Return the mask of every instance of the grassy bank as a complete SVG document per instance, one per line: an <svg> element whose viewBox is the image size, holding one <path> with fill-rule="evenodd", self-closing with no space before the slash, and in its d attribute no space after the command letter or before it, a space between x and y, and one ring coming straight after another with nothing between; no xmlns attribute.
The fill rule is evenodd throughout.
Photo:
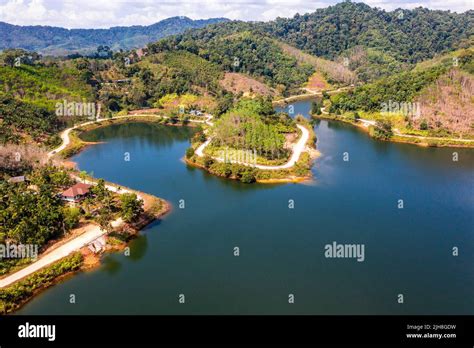
<svg viewBox="0 0 474 348"><path fill-rule="evenodd" d="M100 266L101 262L101 254L94 254L87 247L83 247L82 249L48 266L13 284L0 290L0 314L7 314L17 310L32 298L45 289L59 282L67 276L79 270L89 270ZM113 252L123 250L131 240L137 237L141 229L153 221L163 216L171 210L170 204L164 200L154 196L122 187L121 188L140 195L144 201L143 213L133 222L124 224L105 236L107 244L102 252ZM113 184L107 183L109 185L119 186Z"/></svg>
<svg viewBox="0 0 474 348"><path fill-rule="evenodd" d="M100 265L101 254L95 254L85 245L81 250L74 253L0 290L0 313L7 314L16 310L41 291L57 283L67 275L82 269L90 269ZM119 188L118 193L134 193L143 200L143 209L140 214L132 219L128 223L124 223L105 236L107 244L100 252L116 251L124 249L129 241L139 234L140 229L164 215L171 210L171 205L164 200L154 196L127 188L116 184L103 182L107 185ZM78 152L90 143L82 141L78 136L82 132L113 124L116 120L108 120L91 124L74 130L70 132L70 145L59 155L66 157ZM2 275L16 271L20 266L24 267L29 260L14 264L9 263L0 269ZM75 172L75 176L88 181L98 181L91 177ZM63 244L66 240L60 239L53 242L52 247ZM77 235L86 230L80 230L90 225L76 229ZM126 122L125 118L119 118L117 122ZM115 213L111 219L119 218ZM140 117L132 117L133 122ZM142 119L151 120L149 116ZM96 224L89 224L95 228Z"/></svg>
<svg viewBox="0 0 474 348"><path fill-rule="evenodd" d="M320 94L311 94L307 93L309 94L304 94L293 96L278 100L273 101L272 104L279 107L284 107L289 104L296 102L309 100L313 100L321 96Z"/></svg>
<svg viewBox="0 0 474 348"><path fill-rule="evenodd" d="M388 141L411 144L426 147L461 147L474 148L474 141L465 141L462 139L455 139L444 137L433 137L426 132L419 134L422 132L408 132L411 134L393 134L389 137L384 139L376 138L380 140ZM312 119L324 119L347 123L357 127L368 133L372 138L374 133L373 130L374 126L366 127L363 123L352 118L345 117L344 115L324 114L318 115L312 114ZM373 120L378 120L378 118L374 118Z"/></svg>
<svg viewBox="0 0 474 348"><path fill-rule="evenodd" d="M6 314L16 310L38 293L60 281L64 277L77 271L81 268L83 259L81 253L77 252L13 284L0 290L0 313Z"/></svg>

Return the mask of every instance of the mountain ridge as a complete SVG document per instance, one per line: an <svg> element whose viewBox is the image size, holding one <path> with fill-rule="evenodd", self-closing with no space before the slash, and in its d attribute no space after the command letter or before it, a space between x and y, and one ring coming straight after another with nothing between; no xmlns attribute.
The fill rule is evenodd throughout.
<svg viewBox="0 0 474 348"><path fill-rule="evenodd" d="M150 25L116 26L105 29L69 29L60 27L35 25L36 26L20 26L0 21L0 37L4 38L0 43L0 50L12 48L19 48L47 55L66 55L74 53L89 53L95 50L97 46L104 45L110 46L113 50L138 48L167 36L178 34L188 29L199 28L229 20L225 18L216 18L193 20L187 17L179 17L171 17Z"/></svg>

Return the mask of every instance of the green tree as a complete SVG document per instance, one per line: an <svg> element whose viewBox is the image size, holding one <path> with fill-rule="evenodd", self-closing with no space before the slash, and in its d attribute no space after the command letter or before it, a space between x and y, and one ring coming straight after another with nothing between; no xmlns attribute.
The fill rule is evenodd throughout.
<svg viewBox="0 0 474 348"><path fill-rule="evenodd" d="M64 225L67 230L73 229L74 228L78 225L81 213L79 208L77 207L64 207L63 211L64 221Z"/></svg>
<svg viewBox="0 0 474 348"><path fill-rule="evenodd" d="M240 181L243 183L254 183L256 180L254 171L250 170L245 170L242 174L241 178L240 176Z"/></svg>
<svg viewBox="0 0 474 348"><path fill-rule="evenodd" d="M191 158L194 154L194 152L195 152L193 147L189 147L186 151L186 157L187 159Z"/></svg>
<svg viewBox="0 0 474 348"><path fill-rule="evenodd" d="M320 104L316 101L313 101L311 104L311 112L312 114L321 115L321 108Z"/></svg>
<svg viewBox="0 0 474 348"><path fill-rule="evenodd" d="M128 223L136 221L143 212L143 200L137 199L137 195L134 193L126 193L121 195L120 199L121 203L120 210L120 215L124 221L128 222Z"/></svg>
<svg viewBox="0 0 474 348"><path fill-rule="evenodd" d="M99 179L96 185L92 186L91 191L95 196L97 201L100 202L104 203L105 200L110 197L111 194L109 190L105 187L105 183L104 179Z"/></svg>
<svg viewBox="0 0 474 348"><path fill-rule="evenodd" d="M85 171L80 171L78 175L80 179L81 179L83 183L85 183L87 178L87 172Z"/></svg>
<svg viewBox="0 0 474 348"><path fill-rule="evenodd" d="M214 162L214 160L209 156L205 156L203 160L203 164L206 169L209 169L210 167Z"/></svg>
<svg viewBox="0 0 474 348"><path fill-rule="evenodd" d="M113 230L111 223L113 216L111 209L107 206L102 206L99 210L98 212L97 221L101 229L109 233Z"/></svg>
<svg viewBox="0 0 474 348"><path fill-rule="evenodd" d="M380 120L376 122L375 126L371 127L371 134L374 138L386 140L393 136L392 126L390 122L388 121L380 121Z"/></svg>
<svg viewBox="0 0 474 348"><path fill-rule="evenodd" d="M423 119L420 124L419 128L421 129L419 130L428 130L429 128L427 121L424 119Z"/></svg>

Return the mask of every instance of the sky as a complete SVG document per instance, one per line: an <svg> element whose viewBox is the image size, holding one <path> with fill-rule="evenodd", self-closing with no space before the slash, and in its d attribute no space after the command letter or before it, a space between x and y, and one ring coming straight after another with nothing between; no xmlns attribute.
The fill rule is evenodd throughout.
<svg viewBox="0 0 474 348"><path fill-rule="evenodd" d="M69 28L107 28L113 26L148 25L155 23L163 19L175 16L186 16L193 19L203 19L217 17L222 17L233 19L263 21L273 20L277 17L291 17L297 13L303 14L338 3L341 0L0 0L0 21L20 25L48 25ZM378 7L389 11L399 8L409 9L421 6L432 9L449 10L456 12L463 12L474 8L474 0L364 0L365 3L373 7Z"/></svg>

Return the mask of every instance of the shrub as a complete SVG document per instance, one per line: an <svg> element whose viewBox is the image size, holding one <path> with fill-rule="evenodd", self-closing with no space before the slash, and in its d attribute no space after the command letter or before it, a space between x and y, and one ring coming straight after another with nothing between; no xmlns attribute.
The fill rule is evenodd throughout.
<svg viewBox="0 0 474 348"><path fill-rule="evenodd" d="M69 230L76 227L78 225L81 213L80 209L77 207L65 207L63 210L65 228Z"/></svg>
<svg viewBox="0 0 474 348"><path fill-rule="evenodd" d="M186 151L186 157L187 159L191 158L194 154L194 152L195 152L193 147L189 147Z"/></svg>
<svg viewBox="0 0 474 348"><path fill-rule="evenodd" d="M81 253L77 252L69 256L13 284L0 290L0 312L7 313L15 309L24 301L33 295L34 291L41 288L45 288L53 284L54 279L66 273L78 270L82 264L83 259Z"/></svg>
<svg viewBox="0 0 474 348"><path fill-rule="evenodd" d="M210 167L214 162L214 160L209 156L205 156L203 160L203 164L206 169L209 169Z"/></svg>
<svg viewBox="0 0 474 348"><path fill-rule="evenodd" d="M210 172L216 175L225 177L229 178L232 174L232 170L230 165L226 163L222 163L216 162L210 166Z"/></svg>
<svg viewBox="0 0 474 348"><path fill-rule="evenodd" d="M429 127L427 121L424 119L423 119L420 124L419 128L421 129L419 130L428 130Z"/></svg>
<svg viewBox="0 0 474 348"><path fill-rule="evenodd" d="M371 127L370 131L370 135L377 139L381 139L385 140L390 138L393 134L392 130L392 126L390 122L388 121L377 121L374 127Z"/></svg>
<svg viewBox="0 0 474 348"><path fill-rule="evenodd" d="M231 167L227 164L225 164L224 167L224 176L226 177L230 177L232 175L232 171Z"/></svg>
<svg viewBox="0 0 474 348"><path fill-rule="evenodd" d="M347 119L353 122L354 122L361 118L360 117L358 113L356 112L354 112L346 116Z"/></svg>
<svg viewBox="0 0 474 348"><path fill-rule="evenodd" d="M316 101L313 101L311 104L311 112L312 114L321 115L321 108L320 104Z"/></svg>
<svg viewBox="0 0 474 348"><path fill-rule="evenodd" d="M206 141L207 139L205 134L203 133L205 132L199 132L198 134L197 132L193 138L193 142L197 142L202 143Z"/></svg>
<svg viewBox="0 0 474 348"><path fill-rule="evenodd" d="M253 171L251 170L248 170L244 171L240 179L241 182L246 183L252 183L256 181L255 175Z"/></svg>

